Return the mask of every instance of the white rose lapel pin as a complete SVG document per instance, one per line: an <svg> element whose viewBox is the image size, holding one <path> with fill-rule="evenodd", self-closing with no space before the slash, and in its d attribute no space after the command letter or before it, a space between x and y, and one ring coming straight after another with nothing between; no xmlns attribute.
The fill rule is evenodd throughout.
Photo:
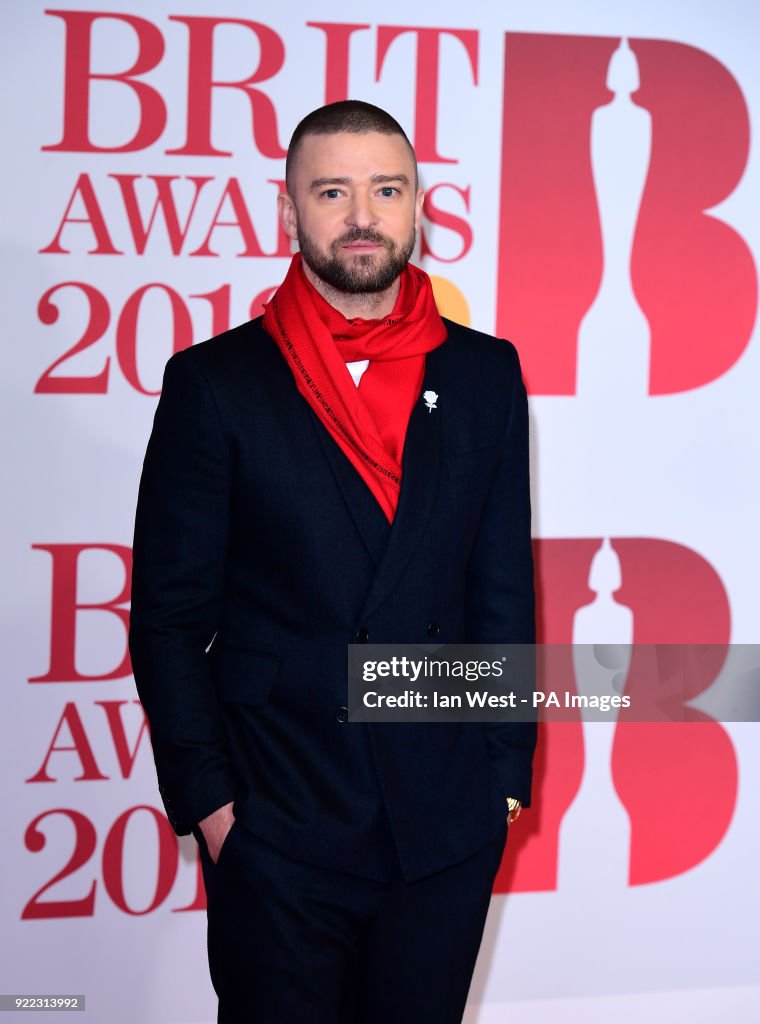
<svg viewBox="0 0 760 1024"><path fill-rule="evenodd" d="M423 398L429 413L436 409L437 409L438 394L431 390L423 392Z"/></svg>

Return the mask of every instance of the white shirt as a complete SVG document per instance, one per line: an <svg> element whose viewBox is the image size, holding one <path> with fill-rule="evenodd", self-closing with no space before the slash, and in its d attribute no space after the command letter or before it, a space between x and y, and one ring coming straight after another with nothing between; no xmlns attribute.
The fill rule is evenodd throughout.
<svg viewBox="0 0 760 1024"><path fill-rule="evenodd" d="M363 374L369 366L369 359L346 362L346 366L356 386L358 387Z"/></svg>

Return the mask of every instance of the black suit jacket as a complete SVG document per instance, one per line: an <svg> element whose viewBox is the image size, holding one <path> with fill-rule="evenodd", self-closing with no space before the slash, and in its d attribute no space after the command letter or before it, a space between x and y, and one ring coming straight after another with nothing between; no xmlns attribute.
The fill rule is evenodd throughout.
<svg viewBox="0 0 760 1024"><path fill-rule="evenodd" d="M181 835L222 804L234 799L236 818L284 852L329 867L374 874L380 818L389 823L405 877L417 879L465 858L500 833L508 794L528 805L535 728L521 724L346 724L346 645L356 642L409 643L530 643L535 639L530 527L527 402L514 347L447 321L448 341L427 356L423 388L439 395L432 413L420 398L411 416L404 450L402 487L395 522L390 526L370 492L297 390L281 353L257 320L179 353L169 360L144 465L136 517L130 646L137 688L149 719L160 789L171 824Z"/></svg>

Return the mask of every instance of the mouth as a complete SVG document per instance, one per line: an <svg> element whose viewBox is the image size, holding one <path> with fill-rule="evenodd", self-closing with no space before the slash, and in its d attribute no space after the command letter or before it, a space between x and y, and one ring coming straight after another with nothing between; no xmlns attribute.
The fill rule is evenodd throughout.
<svg viewBox="0 0 760 1024"><path fill-rule="evenodd" d="M362 255L371 255L383 250L386 248L385 240L377 235L373 236L367 232L363 237L350 234L338 242L340 249L347 254Z"/></svg>
<svg viewBox="0 0 760 1024"><path fill-rule="evenodd" d="M366 242L359 241L355 242L347 243L342 246L342 250L352 253L357 253L364 254L374 252L384 248L382 244L374 242Z"/></svg>

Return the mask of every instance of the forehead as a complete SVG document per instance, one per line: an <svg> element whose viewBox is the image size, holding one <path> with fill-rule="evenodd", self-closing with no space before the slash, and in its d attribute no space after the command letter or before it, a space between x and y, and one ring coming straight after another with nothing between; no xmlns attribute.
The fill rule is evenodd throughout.
<svg viewBox="0 0 760 1024"><path fill-rule="evenodd" d="M327 135L306 135L302 140L296 155L295 173L299 182L307 185L313 178L332 177L368 178L374 174L390 174L403 173L413 181L414 162L408 145L402 135L371 132L360 134L341 132Z"/></svg>

